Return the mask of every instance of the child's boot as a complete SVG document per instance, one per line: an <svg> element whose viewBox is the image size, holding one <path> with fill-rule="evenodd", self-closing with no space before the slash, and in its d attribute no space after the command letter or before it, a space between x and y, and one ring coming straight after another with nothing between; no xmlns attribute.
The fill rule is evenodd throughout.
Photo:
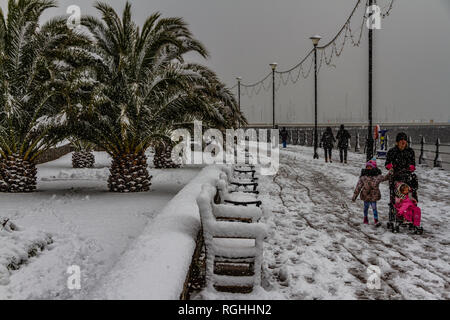
<svg viewBox="0 0 450 320"><path fill-rule="evenodd" d="M368 224L368 217L366 216L364 216L363 224L364 222L364 224Z"/></svg>
<svg viewBox="0 0 450 320"><path fill-rule="evenodd" d="M375 218L374 221L376 227L382 226L380 225L382 224L378 221L379 220Z"/></svg>

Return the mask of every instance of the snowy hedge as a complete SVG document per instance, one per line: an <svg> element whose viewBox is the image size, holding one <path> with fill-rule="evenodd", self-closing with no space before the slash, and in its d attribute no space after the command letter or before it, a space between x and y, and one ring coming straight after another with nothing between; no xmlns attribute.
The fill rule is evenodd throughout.
<svg viewBox="0 0 450 320"><path fill-rule="evenodd" d="M54 242L49 234L31 228L24 230L5 218L0 218L0 285L5 285L9 283L9 278L11 272L20 268L22 264L26 263L30 258L35 256L47 246Z"/></svg>
<svg viewBox="0 0 450 320"><path fill-rule="evenodd" d="M221 171L219 166L210 166L205 168L169 202L159 215L146 227L142 233L125 253L115 266L103 279L92 295L92 299L128 299L179 300L195 249L197 235L200 228L200 217L196 199L200 193L202 184L208 183L214 185Z"/></svg>

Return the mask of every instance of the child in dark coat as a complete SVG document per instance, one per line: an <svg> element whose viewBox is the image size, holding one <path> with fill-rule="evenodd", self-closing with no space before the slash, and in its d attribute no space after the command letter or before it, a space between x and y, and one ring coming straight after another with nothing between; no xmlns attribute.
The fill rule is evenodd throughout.
<svg viewBox="0 0 450 320"><path fill-rule="evenodd" d="M378 220L377 203L381 198L381 193L379 187L380 183L389 179L392 174L391 170L387 175L383 176L380 169L377 168L377 164L375 160L371 160L366 163L366 169L362 169L360 178L356 187L354 193L352 200L354 202L360 194L360 199L364 201L364 224L368 224L368 211L369 207L372 207L374 218L374 222L376 226L379 226L380 224Z"/></svg>

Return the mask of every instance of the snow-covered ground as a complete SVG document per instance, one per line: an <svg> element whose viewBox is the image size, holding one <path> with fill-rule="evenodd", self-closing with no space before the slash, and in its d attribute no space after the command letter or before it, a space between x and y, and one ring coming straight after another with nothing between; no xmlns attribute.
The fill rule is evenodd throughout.
<svg viewBox="0 0 450 320"><path fill-rule="evenodd" d="M266 220L270 231L264 247L265 263L263 285L266 291L281 295L286 299L450 299L450 172L436 169L418 168L420 206L422 210L422 224L425 230L423 235L415 235L405 231L398 234L391 233L385 226L388 219L388 183L381 184L382 200L377 203L382 227L375 228L370 211L370 225L363 225L362 200L352 203L351 199L365 156L353 153L349 154L349 165L340 164L335 150L333 163L325 163L321 154L321 160L313 160L312 148L292 146L280 152L280 170L274 177L261 177L260 184L264 208L274 213ZM380 289L367 289L368 266L377 266L381 274ZM378 165L382 167L385 160L379 160Z"/></svg>
<svg viewBox="0 0 450 320"><path fill-rule="evenodd" d="M25 231L31 229L50 234L54 242L16 271L10 271L9 275L1 274L0 299L84 299L97 284L100 278L109 271L130 245L153 220L164 206L199 172L200 168L189 168L162 170L149 169L153 178L150 192L131 194L108 193L106 182L109 172L110 159L105 153L95 152L96 164L95 169L71 169L71 154L67 155L55 161L38 166L38 191L30 194L12 194L0 193L0 217L5 217ZM68 290L67 285L67 268L72 265L80 265L83 285L81 290Z"/></svg>
<svg viewBox="0 0 450 320"><path fill-rule="evenodd" d="M350 153L348 165L338 163L336 153L332 164L312 159L312 148L291 146L280 152L280 169L276 176L260 176L260 190L264 213L263 222L268 224L269 235L265 241L262 287L247 295L236 295L205 291L196 298L209 299L450 299L450 279L450 172L427 168L417 168L420 181L419 199L423 214L424 235L416 235L405 232L393 234L386 229L388 210L388 183L381 185L383 199L377 204L383 227L362 224L362 202L351 203L351 197L364 161L364 155ZM162 292L171 299L176 299L188 269L199 224L198 214L194 200L203 182L213 184L218 172L212 167L197 175L201 168L187 168L172 170L149 170L153 176L151 191L146 193L128 194L108 193L106 184L110 159L103 153L96 153L96 169L71 169L70 154L55 161L39 166L38 192L30 194L0 194L0 217L5 217L18 226L27 242L41 241L49 234L53 242L36 257L32 257L16 271L0 274L0 299L65 299L150 297L158 300ZM72 265L80 266L82 274L82 290L67 289L67 268ZM367 288L368 269L371 265L380 269L380 289ZM2 240L13 242L7 250L26 250L17 233L0 234ZM169 249L163 250L160 245L167 245ZM190 181L189 186L175 196ZM158 248L154 252L148 248Z"/></svg>

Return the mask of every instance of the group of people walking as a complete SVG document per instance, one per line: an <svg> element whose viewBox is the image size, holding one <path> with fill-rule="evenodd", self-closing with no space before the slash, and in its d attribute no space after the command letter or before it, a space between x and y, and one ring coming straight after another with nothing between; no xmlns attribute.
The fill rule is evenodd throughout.
<svg viewBox="0 0 450 320"><path fill-rule="evenodd" d="M407 137L406 133L400 132L396 138L396 145L388 151L385 163L385 167L389 172L384 176L378 166L375 158L368 161L362 170L351 201L355 201L359 197L364 203L364 218L363 223L368 225L368 208L372 208L374 219L374 223L377 227L380 225L378 216L377 203L381 198L381 193L378 185L384 181L390 180L390 210L395 210L397 216L411 224L411 228L419 228L421 223L421 211L418 205L418 199L417 195L418 183L417 177L414 173L416 169L415 164L415 154L413 149L408 146Z"/></svg>
<svg viewBox="0 0 450 320"><path fill-rule="evenodd" d="M377 164L375 157L367 162L362 170L352 198L353 202L359 197L364 203L364 224L368 224L368 214L369 208L372 208L374 219L375 226L380 226L377 208L377 203L381 198L381 193L378 185L384 181L390 180L390 211L395 209L396 214L416 228L420 227L421 217L421 209L417 206L418 202L417 194L418 184L417 176L414 173L415 169L415 155L413 149L408 146L407 136L403 131L396 136L396 145L388 151L385 166L388 171L387 175L383 175ZM325 162L332 162L332 150L336 142L339 150L340 158L341 163L347 163L347 156L351 135L342 123L335 138L331 127L327 127L320 140L325 153ZM283 148L286 148L288 136L287 128L283 128L280 133L283 144Z"/></svg>
<svg viewBox="0 0 450 320"><path fill-rule="evenodd" d="M347 156L349 144L349 141L351 137L350 133L345 128L343 124L342 124L335 138L331 127L327 127L321 138L322 147L323 147L325 155L325 162L332 162L332 150L336 141L339 143L337 145L339 150L341 163L347 163ZM288 132L285 127L279 132L282 140L283 148L287 147Z"/></svg>
<svg viewBox="0 0 450 320"><path fill-rule="evenodd" d="M351 137L350 133L345 128L342 123L335 139L331 127L327 127L321 138L322 147L323 147L325 155L325 162L332 162L332 150L336 141L337 141L337 146L339 150L340 158L340 163L347 163L347 156L349 144L349 141Z"/></svg>

